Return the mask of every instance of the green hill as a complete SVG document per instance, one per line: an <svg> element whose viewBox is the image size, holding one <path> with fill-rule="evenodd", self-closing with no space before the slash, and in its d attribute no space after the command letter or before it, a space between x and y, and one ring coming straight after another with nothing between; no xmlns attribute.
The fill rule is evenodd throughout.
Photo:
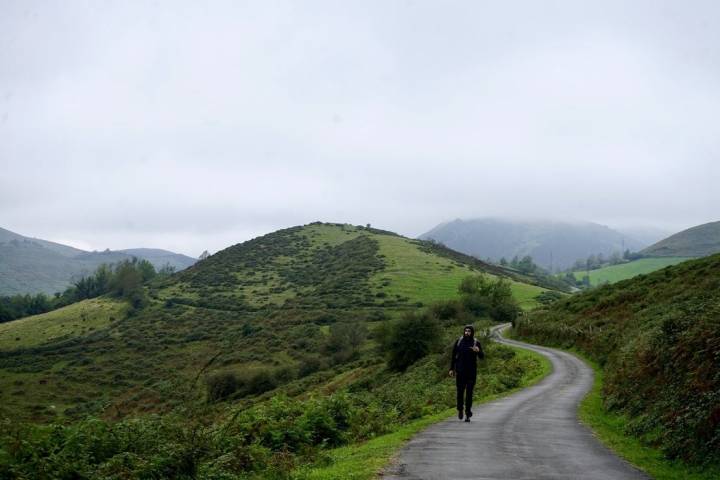
<svg viewBox="0 0 720 480"><path fill-rule="evenodd" d="M132 413L168 410L178 403L203 364L213 357L213 365L206 373L233 371L245 375L264 371L273 377L272 387L342 363L351 356L349 351L331 352L324 348L336 325L361 323L371 331L383 321L439 300L455 298L462 278L480 271L479 263L465 263L433 252L433 245L380 231L346 225L314 224L283 230L232 246L161 282L148 286L150 306L132 316L122 315L113 299L97 299L3 325L0 339L0 413L42 421L58 417L78 418L90 412L118 417ZM512 292L526 309L535 305L534 297L544 289L512 280Z"/></svg>
<svg viewBox="0 0 720 480"><path fill-rule="evenodd" d="M665 267L677 264L690 259L690 257L664 257L662 258L643 258L625 263L588 271L576 271L572 273L578 281L582 280L584 276L588 275L592 286L596 286L606 283L613 283L634 277L641 274L647 274Z"/></svg>
<svg viewBox="0 0 720 480"><path fill-rule="evenodd" d="M696 226L673 235L639 252L645 256L656 257L700 257L709 255L720 252L720 221Z"/></svg>
<svg viewBox="0 0 720 480"><path fill-rule="evenodd" d="M282 230L228 248L175 275L145 285L148 303L140 309L107 297L88 300L49 313L1 324L0 329L0 477L36 478L37 472L56 472L45 478L288 478L302 466L322 467L345 457L326 454L329 448L363 443L374 438L386 444L381 435L447 415L454 402L454 384L447 374L448 351L463 324L474 321L479 333L493 325L490 320L454 301L463 278L483 272L484 263L432 244L369 228L319 223ZM475 397L483 400L519 387L547 372L547 366L533 355L487 341ZM530 308L543 288L514 281L508 284L512 294ZM385 354L392 350L402 357L421 347L424 356L393 371ZM386 446L368 456L362 474L369 477L391 452ZM489 265L494 274L503 273Z"/></svg>
<svg viewBox="0 0 720 480"><path fill-rule="evenodd" d="M605 373L604 400L607 409L627 415L629 419L625 431L636 435L649 445L660 446L669 458L679 458L698 464L720 462L720 336L720 255L688 261L645 275L588 291L560 301L547 309L533 312L518 325L519 336L538 342L577 348L602 364Z"/></svg>
<svg viewBox="0 0 720 480"><path fill-rule="evenodd" d="M135 257L148 260L158 269L168 263L178 270L191 266L196 260L187 256L159 249L135 249L116 251L89 252L49 241L28 237L0 228L0 296L41 293L51 294L62 291L83 276L91 274L100 264L118 262Z"/></svg>

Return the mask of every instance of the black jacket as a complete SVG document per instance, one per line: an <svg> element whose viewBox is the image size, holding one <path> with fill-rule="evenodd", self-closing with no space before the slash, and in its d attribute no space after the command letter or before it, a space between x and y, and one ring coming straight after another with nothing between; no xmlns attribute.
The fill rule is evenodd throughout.
<svg viewBox="0 0 720 480"><path fill-rule="evenodd" d="M450 369L455 371L457 375L476 377L477 372L477 359L484 359L484 353L481 345L479 341L473 337L469 339L462 337L454 343L453 349L451 357ZM479 347L479 351L475 353L472 349L473 345Z"/></svg>

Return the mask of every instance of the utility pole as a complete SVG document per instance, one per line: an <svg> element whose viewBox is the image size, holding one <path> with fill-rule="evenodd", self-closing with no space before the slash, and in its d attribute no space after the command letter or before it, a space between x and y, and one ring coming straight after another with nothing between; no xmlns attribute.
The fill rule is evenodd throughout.
<svg viewBox="0 0 720 480"><path fill-rule="evenodd" d="M553 253L551 249L550 252L550 274L552 274L554 273L553 268Z"/></svg>

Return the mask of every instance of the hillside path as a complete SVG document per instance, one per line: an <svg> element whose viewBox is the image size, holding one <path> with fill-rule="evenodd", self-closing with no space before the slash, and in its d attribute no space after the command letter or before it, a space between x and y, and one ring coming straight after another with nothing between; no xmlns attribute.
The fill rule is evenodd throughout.
<svg viewBox="0 0 720 480"><path fill-rule="evenodd" d="M595 438L590 430L579 422L576 411L580 401L593 385L593 371L575 356L560 351L503 338L498 333L508 325L493 329L493 337L499 342L538 352L552 362L553 372L540 382L507 397L474 407L472 421L468 424L453 417L431 426L417 435L400 451L398 456L382 475L382 479L443 480L477 479L488 480L562 480L566 479L605 480L645 479L649 477L615 455Z"/></svg>

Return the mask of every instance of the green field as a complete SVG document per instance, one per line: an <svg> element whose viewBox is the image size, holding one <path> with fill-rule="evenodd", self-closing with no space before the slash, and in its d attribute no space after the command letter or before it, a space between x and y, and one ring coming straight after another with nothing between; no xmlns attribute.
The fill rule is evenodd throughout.
<svg viewBox="0 0 720 480"><path fill-rule="evenodd" d="M103 298L96 298L82 301L47 313L32 316L0 324L0 351L36 346L47 342L86 335L110 324L113 320L122 318L125 314L127 307L124 302L114 301Z"/></svg>
<svg viewBox="0 0 720 480"><path fill-rule="evenodd" d="M646 274L673 265L689 260L691 257L665 257L661 258L645 258L636 260L623 264L610 266L588 272L584 271L572 272L577 280L581 281L584 276L589 275L591 285L594 286L606 283L613 283L634 277L641 274Z"/></svg>
<svg viewBox="0 0 720 480"><path fill-rule="evenodd" d="M374 276L373 282L379 289L386 283L386 292L390 295L408 298L411 303L420 302L426 305L435 302L459 297L458 288L463 278L480 272L472 268L449 259L425 252L402 237L377 236L380 246L380 253L388 259L388 264L383 271ZM546 290L537 286L511 281L511 288L516 299L525 310L537 306L536 296ZM491 279L495 276L487 274Z"/></svg>

